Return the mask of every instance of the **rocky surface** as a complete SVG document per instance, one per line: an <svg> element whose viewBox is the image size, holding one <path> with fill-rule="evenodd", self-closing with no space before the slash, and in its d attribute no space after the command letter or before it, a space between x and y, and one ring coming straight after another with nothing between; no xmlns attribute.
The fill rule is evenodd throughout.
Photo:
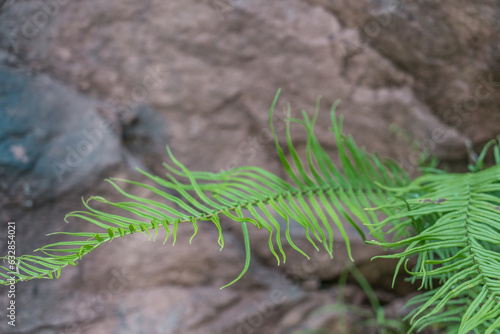
<svg viewBox="0 0 500 334"><path fill-rule="evenodd" d="M302 108L312 112L318 95L323 95L317 130L319 141L334 154L336 150L328 130L329 106L339 97L342 101L337 111L345 116L345 131L368 149L392 157L415 175L417 154L407 142L419 141L421 149L429 149L453 170L464 170L468 159L464 141L470 138L476 150L500 133L500 57L497 38L500 28L500 6L494 1L467 2L405 1L354 2L317 0L263 1L218 0L200 1L79 1L53 0L20 2L7 0L0 5L0 221L16 221L19 253L26 253L47 242L43 234L58 230L74 231L89 228L82 223L63 224L66 212L82 209L81 196L99 195L118 198L102 178L119 177L140 180L136 166L162 175L161 162L167 159L164 147L168 143L179 160L192 169L214 171L242 165L256 165L284 175L267 130L268 109L278 87L284 89L277 107L276 128L284 141L282 122L287 100L296 116ZM295 330L320 327L337 328L342 315L311 316L312 310L338 301L337 279L347 260L345 247L340 241L333 262L320 252L308 262L290 252L287 264L276 269L274 257L268 252L266 235L253 230L254 254L250 271L238 285L219 291L219 287L239 274L244 259L240 233L225 220L226 247L219 253L215 229L204 225L191 246L188 242L192 228L180 229L180 239L175 247L149 242L136 235L127 242L119 239L89 255L79 266L65 269L60 280L18 283L18 326L11 328L0 321L0 333L289 333ZM406 286L390 293L387 282L395 264L388 262L375 267L368 260L381 251L354 239L353 251L357 264L392 310L400 310L401 296L410 293ZM352 304L368 304L358 289L352 286ZM351 333L360 332L355 314L346 320ZM295 142L302 152L305 148L304 133L297 131ZM7 301L4 289L0 288L1 301ZM5 249L6 240L0 240L0 249Z"/></svg>

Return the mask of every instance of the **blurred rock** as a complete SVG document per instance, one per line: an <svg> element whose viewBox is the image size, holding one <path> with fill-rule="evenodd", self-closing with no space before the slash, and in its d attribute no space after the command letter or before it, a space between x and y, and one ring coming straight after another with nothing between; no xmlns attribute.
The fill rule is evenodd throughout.
<svg viewBox="0 0 500 334"><path fill-rule="evenodd" d="M29 207L43 203L73 189L77 186L82 189L92 185L107 171L119 164L121 160L120 140L113 132L112 121L101 118L97 111L98 101L78 93L53 80L48 75L38 75L25 70L18 70L0 65L0 207L10 206Z"/></svg>
<svg viewBox="0 0 500 334"><path fill-rule="evenodd" d="M345 117L345 133L352 134L358 144L396 159L410 174L417 175L418 152L413 151L404 136L432 152L453 170L464 171L468 160L464 142L469 137L477 151L500 130L500 57L497 38L500 28L500 7L497 2L376 1L340 2L321 0L274 2L221 0L176 2L155 0L149 2L30 0L3 2L0 8L0 212L1 221L17 220L21 252L25 253L47 241L40 236L53 230L87 230L85 223L63 224L64 213L81 208L80 196L99 195L120 198L99 180L112 176L141 179L132 169L138 167L163 175L162 160L166 160L165 145L169 144L177 158L191 169L213 171L244 165L259 166L285 176L268 132L268 110L278 86L284 90L277 105L275 124L281 142L285 141L283 122L288 100L295 116L304 108L312 113L318 94L323 96L317 127L318 139L333 156L336 152L329 129L329 108L338 97L343 101L336 110ZM335 282L348 259L344 244L338 239L332 262L323 251L317 254L303 241L301 229L291 231L297 244L313 255L311 262L289 249L287 263L276 270L276 261L267 247L267 235L251 229L253 261L249 272L238 285L219 292L218 288L238 274L245 260L239 229L227 228L228 246L219 253L213 229L207 224L190 247L186 243L192 228L182 229L179 243L174 249L134 237L128 242L117 240L88 256L78 267L66 269L61 280L20 283L19 333L70 333L290 333L295 329L320 327L337 328L340 313L305 321L312 309L335 302L337 296L324 293L323 285ZM368 259L381 253L352 234L355 263L379 291L385 291L394 262L374 266ZM305 146L304 132L293 126L294 142L302 154ZM354 334L358 319L352 315L346 322ZM271 295L275 289L282 298L273 303Z"/></svg>

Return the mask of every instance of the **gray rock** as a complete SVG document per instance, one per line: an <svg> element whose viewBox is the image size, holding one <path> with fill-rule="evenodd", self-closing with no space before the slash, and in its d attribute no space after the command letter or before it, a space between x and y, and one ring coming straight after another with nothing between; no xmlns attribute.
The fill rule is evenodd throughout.
<svg viewBox="0 0 500 334"><path fill-rule="evenodd" d="M56 82L46 75L39 75L17 70L0 65L0 180L1 194L0 202L2 206L12 204L28 207L42 203L77 187L83 189L102 177L102 173L121 162L120 138L114 133L112 122L98 115L98 102Z"/></svg>

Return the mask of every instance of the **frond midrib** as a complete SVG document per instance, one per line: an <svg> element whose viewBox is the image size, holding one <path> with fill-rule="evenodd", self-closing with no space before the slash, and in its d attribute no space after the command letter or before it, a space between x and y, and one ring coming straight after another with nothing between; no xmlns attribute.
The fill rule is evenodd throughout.
<svg viewBox="0 0 500 334"><path fill-rule="evenodd" d="M234 210L238 208L243 208L255 205L260 202L266 204L271 201L281 198L287 199L294 198L305 195L315 195L320 192L325 193L330 190L337 194L340 191L347 193L350 191L354 192L361 191L364 193L380 191L379 192L387 193L389 192L379 187L356 187L358 188L350 187L340 187L337 185L327 183L322 186L317 185L313 186L308 186L301 189L297 188L293 190L284 191L274 194L265 195L258 199L252 199L252 201L243 202L243 203L234 202L223 209L216 210L212 213L207 215L193 216L192 217L200 219L209 218L216 214L222 214L229 210ZM186 219L184 220L178 220L177 223L188 222L192 220Z"/></svg>
<svg viewBox="0 0 500 334"><path fill-rule="evenodd" d="M466 177L467 187L467 204L465 210L465 236L467 240L467 247L469 248L469 252L472 258L472 261L477 268L476 268L479 275L480 276L484 286L488 291L490 295L494 297L495 301L500 305L500 301L494 293L485 279L483 271L481 269L481 264L476 255L474 250L474 246L472 245L471 240L469 228L468 223L469 225L470 213L471 209L473 206L472 201L472 197L473 193L471 189L471 175L467 173Z"/></svg>

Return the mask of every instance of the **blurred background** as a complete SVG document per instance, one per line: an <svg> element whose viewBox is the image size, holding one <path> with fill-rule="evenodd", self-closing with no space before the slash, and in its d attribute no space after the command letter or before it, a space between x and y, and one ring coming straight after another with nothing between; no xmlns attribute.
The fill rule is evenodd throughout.
<svg viewBox="0 0 500 334"><path fill-rule="evenodd" d="M26 254L47 243L46 233L56 231L80 231L89 228L81 222L64 223L64 214L84 208L80 198L98 194L112 200L121 198L102 180L112 176L142 181L136 167L164 176L163 161L167 161L165 146L169 144L175 156L190 169L215 172L245 165L259 166L284 176L268 130L268 111L278 87L283 89L276 111L275 127L281 140L285 140L283 122L288 101L295 116L303 109L312 114L318 95L322 97L317 133L322 144L335 156L336 148L329 130L329 108L336 99L342 99L337 111L345 117L344 132L352 135L360 145L396 160L412 176L418 175L418 161L422 153L438 156L442 168L464 172L472 154L500 133L500 2L492 0L420 1L244 0L127 1L0 0L0 235L6 235L7 222L16 222L17 254ZM339 239L333 261L324 253L314 253L310 262L290 251L286 265L278 266L267 245L267 234L251 230L253 247L252 267L240 282L219 292L219 288L236 277L245 263L241 234L228 220L223 222L226 247L220 252L215 228L203 225L190 246L191 226L183 227L175 247L134 235L127 240L115 240L85 257L78 266L64 269L60 280L37 280L16 284L17 327L0 322L0 333L46 334L51 333L293 333L324 328L311 333L378 333L367 294L353 278L338 286L347 258L345 247ZM369 262L383 250L365 244L352 234L355 265L366 278L389 317L400 318L406 313L401 306L416 290L399 280L394 290L390 287L395 264L390 261ZM293 139L299 150L305 151L305 133L297 130ZM313 311L323 306L340 304L339 299L357 309L341 306L320 314ZM1 287L0 296L2 308L8 304L7 290ZM4 254L8 239L0 237L0 248Z"/></svg>

